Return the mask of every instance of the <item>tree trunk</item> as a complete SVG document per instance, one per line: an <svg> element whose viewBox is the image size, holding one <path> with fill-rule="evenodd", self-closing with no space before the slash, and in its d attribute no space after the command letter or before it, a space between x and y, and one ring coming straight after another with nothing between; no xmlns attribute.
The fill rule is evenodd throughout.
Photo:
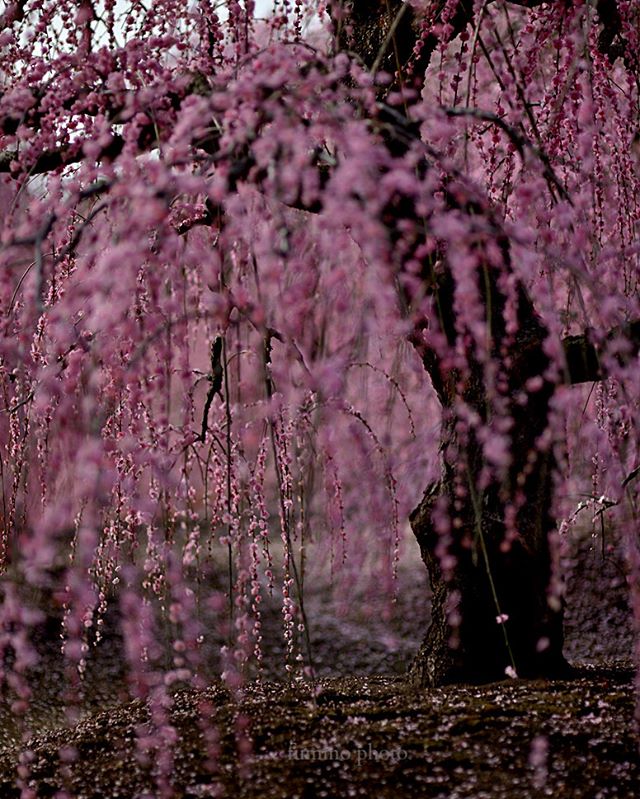
<svg viewBox="0 0 640 799"><path fill-rule="evenodd" d="M486 425L489 405L486 376L469 347L467 353L468 377L444 371L438 357L423 347L423 361L442 404L441 480L429 486L410 520L427 568L433 593L431 625L410 671L411 682L421 687L451 682L485 682L500 679L513 672L520 676L564 676L571 671L563 656L562 603L548 594L551 575L550 535L555 527L552 514L554 459L552 449L544 440L554 385L544 376L550 361L542 349L547 333L522 286L518 286L518 330L507 336L502 315L506 300L501 293L493 269L483 301L493 338L492 350L505 384L504 397L507 403L505 416L511 419L511 464L502 480L481 478L487 462L473 427L460 417L459 408L472 409ZM441 306L451 307L452 279L450 273L439 289ZM457 334L453 317L439 320L453 348ZM449 530L438 529L438 517L447 519ZM508 246L502 242L506 270L509 266ZM512 514L509 529L505 520ZM484 270L478 268L479 281Z"/></svg>
<svg viewBox="0 0 640 799"><path fill-rule="evenodd" d="M493 209L455 176L447 176L440 186L445 205L468 230L466 242L440 240L435 250L424 248L428 226L411 197L398 192L381 212L399 276L411 272L411 281L398 280L401 302L413 327L410 337L420 355L442 407L440 480L429 487L410 518L433 589L432 622L411 670L411 679L420 686L458 681L483 682L504 678L508 672L524 676L560 676L571 672L563 656L562 602L548 593L552 571L550 539L555 523L552 515L555 462L549 434L550 402L559 379L569 383L600 378L598 354L586 335L565 340L565 374L551 377L545 344L549 334L512 266L509 241ZM378 111L385 128L385 145L394 158L402 158L413 127L383 104ZM509 436L510 450L502 468L488 462L479 436L499 427ZM464 251L464 286L459 286L448 247ZM468 297L483 316L480 334L472 313L468 321L460 311ZM425 294L435 299L427 316L420 310ZM431 167L425 160L419 166L427 172Z"/></svg>
<svg viewBox="0 0 640 799"><path fill-rule="evenodd" d="M484 542L473 531L477 526L471 501L458 511L463 533L448 543L447 555L456 559L451 572L445 579L438 549L440 535L435 531L432 516L434 505L444 497L453 506L454 480L451 474L443 482L429 486L420 504L412 514L411 521L428 573L433 594L430 626L410 670L410 680L419 687L455 682L481 683L504 678L510 666L520 676L563 676L570 670L562 654L563 636L561 603L550 605L548 596L551 562L547 535L553 528L547 509L551 498L550 481L544 473L549 465L546 457L541 464L538 475L540 492L525 513L521 514L520 537L510 545L508 551L502 551L503 525L498 522L504 509L495 492L486 492L480 520ZM497 621L500 613L508 617L504 624Z"/></svg>

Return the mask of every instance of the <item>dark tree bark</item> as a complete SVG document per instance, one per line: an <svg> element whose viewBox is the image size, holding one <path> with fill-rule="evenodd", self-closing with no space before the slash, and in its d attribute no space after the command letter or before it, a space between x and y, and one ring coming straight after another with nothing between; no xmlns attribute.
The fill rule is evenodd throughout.
<svg viewBox="0 0 640 799"><path fill-rule="evenodd" d="M493 337L493 349L508 387L512 463L507 478L500 484L492 482L480 493L476 488L484 462L482 447L455 410L461 398L486 423L487 387L480 367L469 354L469 374L460 390L460 375L447 374L435 353L421 347L422 358L442 405L441 480L429 486L410 519L428 572L433 593L431 625L410 670L411 681L420 687L458 681L481 682L501 679L510 665L520 676L564 677L572 672L563 655L563 608L559 599L549 600L551 569L550 536L556 528L552 512L555 461L552 448L540 444L549 422L550 401L556 386L544 376L550 363L543 347L548 334L522 284L518 288L518 330L514 337L507 336L501 316L505 301L494 278L490 280L485 306ZM600 353L589 334L567 337L563 342L565 360L562 381L571 384L601 380L604 374ZM622 337L627 341L629 354L636 356L640 348L640 320L610 331L604 342ZM455 522L445 541L434 520L440 502ZM441 307L451 308L452 279L449 274L438 286ZM518 536L506 547L505 519L509 508L517 508L514 524ZM442 570L443 543L455 563L448 576ZM443 316L450 344L455 345L454 319ZM504 269L510 270L507 242L503 240ZM503 615L509 618L502 625L496 619ZM520 404L518 396L526 396L526 403Z"/></svg>
<svg viewBox="0 0 640 799"><path fill-rule="evenodd" d="M550 363L542 348L547 334L522 286L518 298L518 330L515 336L507 336L501 316L505 301L492 278L487 324L491 325L494 354L500 353L501 377L507 381L508 414L511 419L511 465L503 481L492 480L480 490L481 472L486 466L483 449L471 427L458 414L459 401L477 413L481 423L486 423L489 404L482 368L469 352L467 377L444 373L438 358L428 351L422 356L444 410L441 438L441 480L429 486L410 520L428 570L433 593L431 625L410 671L411 680L421 686L457 681L484 682L503 678L509 666L520 676L562 676L570 671L563 656L562 606L558 600L550 604L547 593L551 575L549 536L555 527L552 515L554 458L551 449L540 444L549 422L549 404L555 386L543 377ZM438 504L442 504L452 523L450 533L438 532L435 517ZM511 508L516 512L512 524L518 534L509 542L505 520ZM454 559L450 575L443 574L443 556ZM535 392L528 391L525 384L537 377L541 387ZM526 404L518 402L518 395L526 395Z"/></svg>

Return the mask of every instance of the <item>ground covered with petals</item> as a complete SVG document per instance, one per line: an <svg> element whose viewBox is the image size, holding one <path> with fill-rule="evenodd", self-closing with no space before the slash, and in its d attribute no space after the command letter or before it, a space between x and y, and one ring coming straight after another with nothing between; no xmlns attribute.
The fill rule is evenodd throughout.
<svg viewBox="0 0 640 799"><path fill-rule="evenodd" d="M401 678L383 677L336 678L295 686L271 683L248 685L242 701L232 701L225 689L212 686L203 693L183 692L177 696L171 718L179 736L173 774L178 796L300 797L397 796L398 789L423 797L545 797L637 797L640 773L633 719L634 707L631 671L619 668L579 670L575 679L565 682L509 681L481 687L457 686L416 693L406 690ZM40 797L52 796L63 787L74 797L114 797L155 796L152 765L141 764L135 753L136 729L148 719L143 703L133 702L87 718L71 731L50 731L32 741L31 774ZM203 697L213 703L220 732L220 763L214 776L205 767L198 709ZM12 752L0 756L0 793L8 799L20 796L12 781ZM239 759L233 730L239 716L249 720L251 751ZM61 771L58 750L73 746L78 752L77 760Z"/></svg>

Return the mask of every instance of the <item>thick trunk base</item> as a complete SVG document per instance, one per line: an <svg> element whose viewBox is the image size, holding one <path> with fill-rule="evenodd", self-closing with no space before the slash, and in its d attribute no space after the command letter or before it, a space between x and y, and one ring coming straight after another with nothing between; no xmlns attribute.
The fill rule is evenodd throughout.
<svg viewBox="0 0 640 799"><path fill-rule="evenodd" d="M485 538L487 557L485 561L481 545L449 547L449 551L455 558L455 567L446 580L436 551L438 539L431 522L431 511L441 491L439 482L429 488L411 520L429 575L433 593L431 625L410 670L409 679L415 687L425 687L457 682L484 683L504 679L515 671L518 677L537 678L560 678L571 676L571 668L563 656L563 609L560 600L549 601L550 555L547 535L539 536L535 543L516 540L506 552L501 549L499 540ZM497 595L501 613L509 617L504 623L498 621ZM487 559L491 575L489 579Z"/></svg>

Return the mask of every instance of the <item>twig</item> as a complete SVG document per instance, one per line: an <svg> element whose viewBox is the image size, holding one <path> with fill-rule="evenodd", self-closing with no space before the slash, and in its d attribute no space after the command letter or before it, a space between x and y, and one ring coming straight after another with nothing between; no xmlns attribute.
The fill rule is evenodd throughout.
<svg viewBox="0 0 640 799"><path fill-rule="evenodd" d="M547 154L498 115L494 113L475 108L457 107L443 109L449 117L470 117L495 124L505 132L512 142L523 159L525 150L529 150L544 166L543 175L558 191L564 200L573 205L572 200L566 189L555 173Z"/></svg>
<svg viewBox="0 0 640 799"><path fill-rule="evenodd" d="M216 394L223 400L222 389L224 371L222 364L222 358L223 338L218 335L211 345L210 359L211 357L211 370L207 376L210 385L205 402L202 419L201 432L198 438L201 442L205 442L208 429L208 419L209 413L213 399Z"/></svg>

